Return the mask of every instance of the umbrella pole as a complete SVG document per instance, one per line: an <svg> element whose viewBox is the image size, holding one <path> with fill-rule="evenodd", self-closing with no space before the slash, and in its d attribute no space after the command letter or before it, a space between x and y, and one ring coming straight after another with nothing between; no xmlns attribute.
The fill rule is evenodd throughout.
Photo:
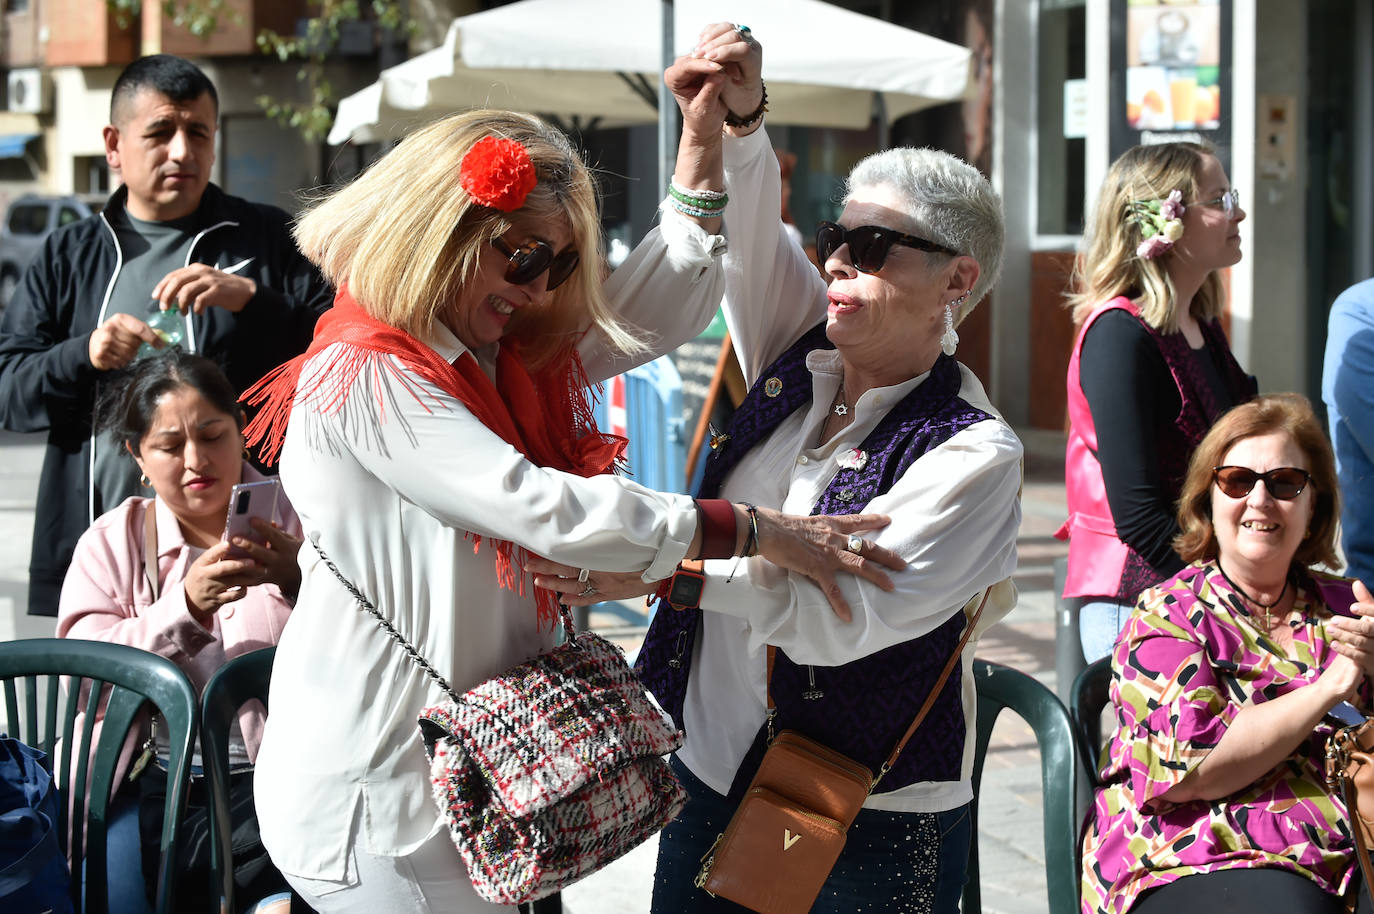
<svg viewBox="0 0 1374 914"><path fill-rule="evenodd" d="M885 98L882 92L874 91L873 96L873 116L877 122L877 147L879 151L888 149L890 144L890 126Z"/></svg>
<svg viewBox="0 0 1374 914"><path fill-rule="evenodd" d="M658 135L659 157L659 193L664 194L673 174L677 136L677 106L661 77L658 81ZM661 71L667 69L674 61L674 0L661 0L662 29L661 38Z"/></svg>

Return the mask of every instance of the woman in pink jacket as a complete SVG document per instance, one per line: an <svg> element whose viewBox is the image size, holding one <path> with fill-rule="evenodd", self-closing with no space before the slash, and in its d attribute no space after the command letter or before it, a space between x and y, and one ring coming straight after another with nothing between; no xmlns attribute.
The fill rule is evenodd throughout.
<svg viewBox="0 0 1374 914"><path fill-rule="evenodd" d="M134 363L123 376L108 384L97 407L97 425L125 448L139 467L150 497L135 496L98 518L78 542L61 594L58 637L115 642L148 650L175 661L200 692L217 669L233 657L278 643L301 579L295 556L301 543L299 521L283 495L279 499L275 526L259 519L251 522L262 542L236 537L233 543L222 541L233 486L263 478L244 460L243 417L231 385L213 361L175 349ZM110 910L125 912L147 910L144 873L154 874L165 787L166 738L147 718L124 746L117 773L109 833ZM261 738L265 712L256 700L242 709L230 740L230 768L236 773L235 804L247 792L251 811L251 767ZM139 817L151 825L153 850L150 871L140 864ZM208 888L208 878L183 874L179 884L195 894L177 899L189 903ZM158 579L152 581L145 558L154 554ZM199 748L192 763L200 765Z"/></svg>

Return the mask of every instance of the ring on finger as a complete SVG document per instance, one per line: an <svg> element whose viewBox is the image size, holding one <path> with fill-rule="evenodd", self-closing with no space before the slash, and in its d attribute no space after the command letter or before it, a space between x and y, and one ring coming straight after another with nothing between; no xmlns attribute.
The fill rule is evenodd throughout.
<svg viewBox="0 0 1374 914"><path fill-rule="evenodd" d="M847 539L846 550L856 555L861 555L865 544L863 538L856 534L850 534Z"/></svg>
<svg viewBox="0 0 1374 914"><path fill-rule="evenodd" d="M590 571L589 568L582 568L579 571L577 578L578 583L586 584L587 583Z"/></svg>
<svg viewBox="0 0 1374 914"><path fill-rule="evenodd" d="M583 590L576 595L580 597L585 597L593 595L598 592L596 588L589 582L584 582L585 586Z"/></svg>

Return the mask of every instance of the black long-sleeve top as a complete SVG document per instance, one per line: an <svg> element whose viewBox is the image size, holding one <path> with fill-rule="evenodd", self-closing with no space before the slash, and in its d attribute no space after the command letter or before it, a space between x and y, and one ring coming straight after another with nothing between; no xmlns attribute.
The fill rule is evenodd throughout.
<svg viewBox="0 0 1374 914"><path fill-rule="evenodd" d="M1171 546L1179 530L1175 515L1178 491L1168 489L1163 478L1159 453L1159 428L1174 422L1182 406L1178 387L1154 339L1141 322L1125 310L1115 309L1102 314L1087 331L1080 352L1080 383L1092 414L1106 494L1119 538L1147 560L1162 581L1185 567ZM1226 409L1235 405L1214 354L1208 346L1192 351L1210 386Z"/></svg>

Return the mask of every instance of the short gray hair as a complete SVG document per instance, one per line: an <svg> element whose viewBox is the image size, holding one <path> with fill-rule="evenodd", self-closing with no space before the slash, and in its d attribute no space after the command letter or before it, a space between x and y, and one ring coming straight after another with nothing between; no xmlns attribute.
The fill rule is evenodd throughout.
<svg viewBox="0 0 1374 914"><path fill-rule="evenodd" d="M979 277L956 318L961 321L996 283L1001 270L1005 229L1001 200L987 179L975 167L947 152L926 148L901 147L870 154L856 165L846 181L844 203L849 203L859 189L883 187L893 190L906 204L906 212L917 234L974 258L980 268ZM932 261L945 255L927 254Z"/></svg>

